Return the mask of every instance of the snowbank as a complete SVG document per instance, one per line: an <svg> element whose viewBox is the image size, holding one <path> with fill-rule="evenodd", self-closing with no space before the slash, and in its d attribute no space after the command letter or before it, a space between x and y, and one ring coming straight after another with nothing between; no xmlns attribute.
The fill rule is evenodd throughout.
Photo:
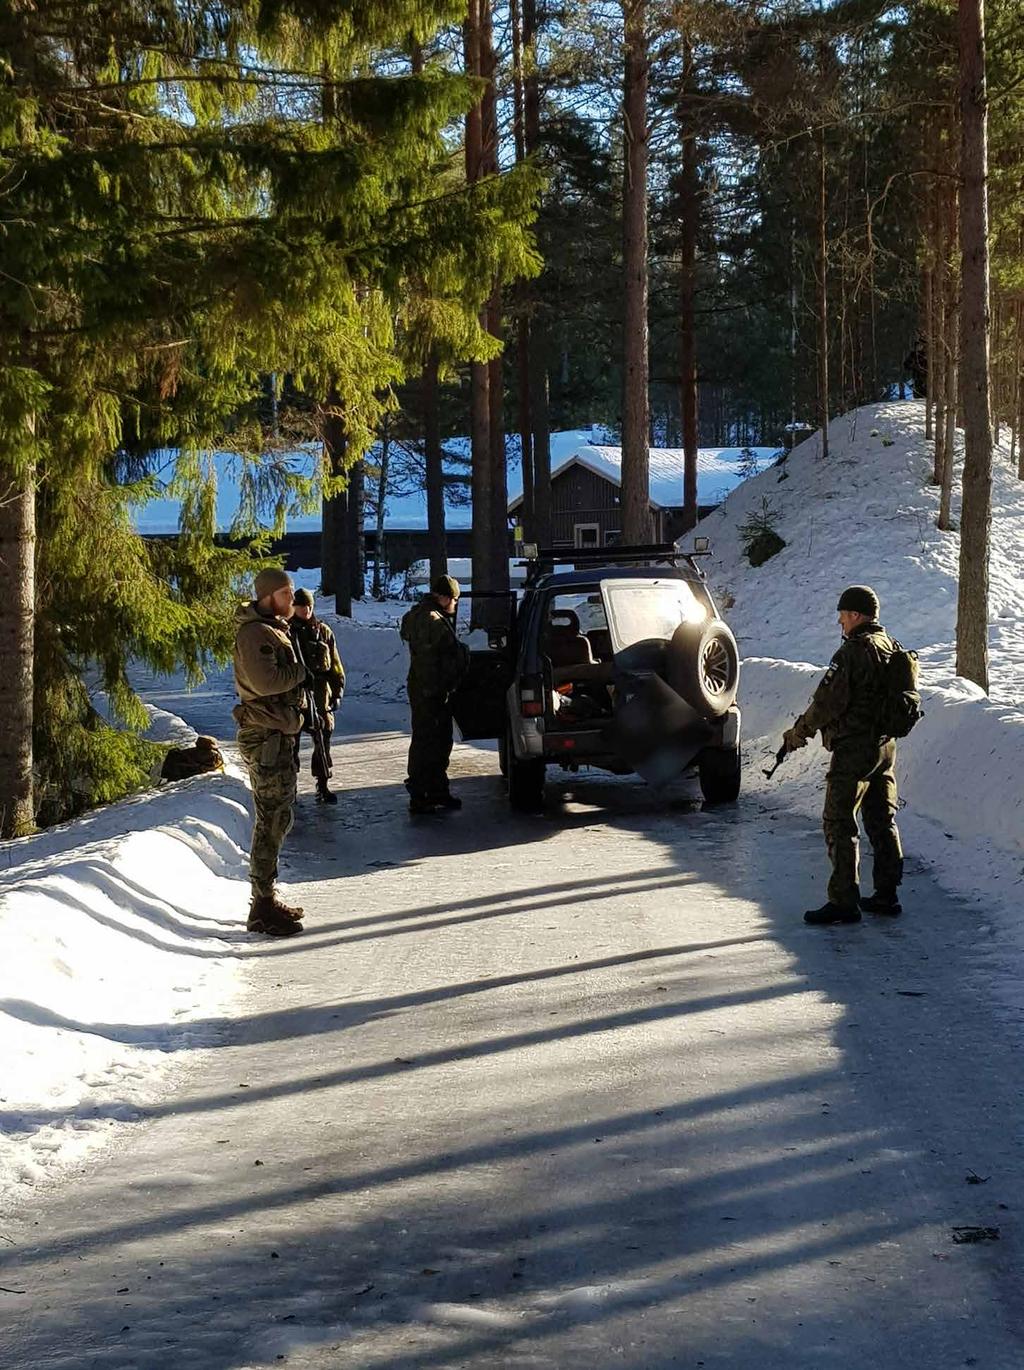
<svg viewBox="0 0 1024 1370"><path fill-rule="evenodd" d="M206 776L106 808L38 836L0 845L0 936L5 950L0 973L0 1059L4 1061L0 1122L0 1188L9 1193L45 1180L105 1139L118 1123L139 1116L166 1092L168 1072L181 1068L188 1051L212 1039L197 1023L219 1015L237 993L239 957L253 951L243 929L248 894L246 850L250 831L248 792L239 775Z"/></svg>

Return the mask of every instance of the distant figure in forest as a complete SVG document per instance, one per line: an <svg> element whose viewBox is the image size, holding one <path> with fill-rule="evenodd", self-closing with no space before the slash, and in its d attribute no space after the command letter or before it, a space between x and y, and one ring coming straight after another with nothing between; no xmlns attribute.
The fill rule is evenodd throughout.
<svg viewBox="0 0 1024 1370"><path fill-rule="evenodd" d="M289 936L301 931L302 909L286 905L276 891L279 852L292 823L296 789L295 743L301 727L306 668L299 660L288 629L295 595L291 580L284 570L265 569L255 577L254 601L240 605L236 613L236 635L233 658L236 690L241 700L232 712L238 727L237 742L251 779L255 818L250 859L251 902L247 926L249 931L274 936Z"/></svg>
<svg viewBox="0 0 1024 1370"><path fill-rule="evenodd" d="M335 636L330 627L317 618L314 611L314 599L311 591L301 588L295 591L292 616L289 627L299 660L305 665L312 682L308 690L309 699L304 726L313 738L311 767L316 783L317 800L322 803L337 804L337 797L328 787L333 771L330 743L334 727L334 715L344 694L345 674Z"/></svg>

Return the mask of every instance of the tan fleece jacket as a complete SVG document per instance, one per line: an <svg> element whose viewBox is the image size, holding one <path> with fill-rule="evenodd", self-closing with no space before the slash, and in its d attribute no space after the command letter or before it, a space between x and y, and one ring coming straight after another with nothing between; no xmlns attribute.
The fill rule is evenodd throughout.
<svg viewBox="0 0 1024 1370"><path fill-rule="evenodd" d="M298 662L285 619L261 615L255 603L240 604L235 616L237 630L233 658L236 690L241 701L232 712L238 727L262 727L293 735L301 730L302 687L305 680L305 668Z"/></svg>

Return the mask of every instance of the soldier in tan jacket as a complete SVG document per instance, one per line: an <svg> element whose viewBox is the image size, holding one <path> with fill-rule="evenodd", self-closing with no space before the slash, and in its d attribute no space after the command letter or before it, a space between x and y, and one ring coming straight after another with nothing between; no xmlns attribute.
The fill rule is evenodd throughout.
<svg viewBox="0 0 1024 1370"><path fill-rule="evenodd" d="M302 910L283 903L276 891L278 856L284 840L292 825L296 790L295 739L302 726L302 705L306 671L297 658L288 630L294 596L291 580L283 570L266 569L255 578L255 601L240 605L236 613L236 635L233 658L236 690L240 701L232 712L238 726L237 743L251 778L255 818L250 860L252 896L247 929L273 936L288 936L301 931Z"/></svg>

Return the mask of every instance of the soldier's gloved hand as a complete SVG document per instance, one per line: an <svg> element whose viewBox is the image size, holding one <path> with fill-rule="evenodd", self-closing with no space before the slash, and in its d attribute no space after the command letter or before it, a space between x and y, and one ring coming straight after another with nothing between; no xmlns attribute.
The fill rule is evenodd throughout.
<svg viewBox="0 0 1024 1370"><path fill-rule="evenodd" d="M783 737L783 746L786 752L796 751L806 745L807 740L795 727L791 727L784 732Z"/></svg>

